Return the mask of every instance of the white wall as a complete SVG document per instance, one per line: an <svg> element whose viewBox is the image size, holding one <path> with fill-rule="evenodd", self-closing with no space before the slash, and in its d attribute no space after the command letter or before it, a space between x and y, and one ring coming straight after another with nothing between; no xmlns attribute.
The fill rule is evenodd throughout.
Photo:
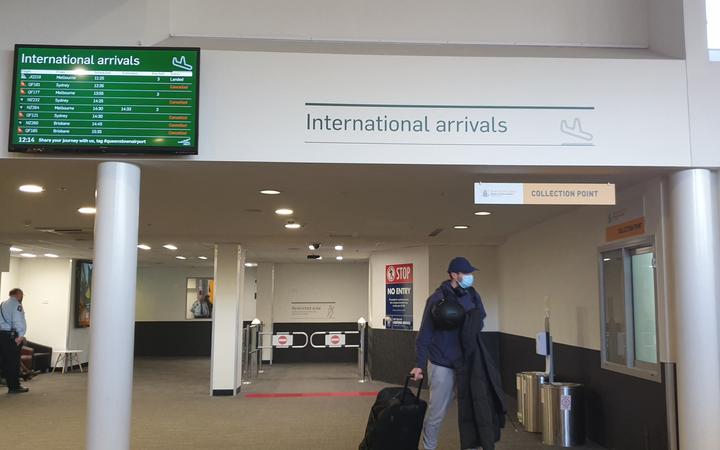
<svg viewBox="0 0 720 450"><path fill-rule="evenodd" d="M717 125L720 112L720 62L709 62L707 47L706 4L704 0L684 0L685 37L686 47L689 110L691 125L691 138L693 158L693 165L700 167L720 167L720 141L718 137Z"/></svg>
<svg viewBox="0 0 720 450"><path fill-rule="evenodd" d="M499 250L500 272L500 330L505 333L534 338L536 333L544 329L545 299L547 295L551 312L551 330L555 342L598 350L601 343L598 259L599 247L606 245L605 231L609 212L614 208L604 207L580 207L566 214L556 217L510 236ZM665 274L666 256L664 212L665 204L664 183L659 179L618 192L618 203L628 199L638 199L643 206L646 219L646 235L655 235L658 267L658 312L659 348L661 360L666 361L669 354L667 334L667 283Z"/></svg>
<svg viewBox="0 0 720 450"><path fill-rule="evenodd" d="M312 0L299 3L291 0L262 2L248 0L200 2L196 0L171 0L172 34L226 37L246 37L325 40L457 43L525 44L646 47L648 39L647 0L609 0L600 2L589 0L560 0L540 2L533 0L508 0L500 2L489 0L452 0L440 2L430 0L374 1L354 1Z"/></svg>
<svg viewBox="0 0 720 450"><path fill-rule="evenodd" d="M213 267L199 267L193 268L183 267L141 266L138 269L136 307L136 321L186 321L186 281L187 277L208 278L213 278Z"/></svg>
<svg viewBox="0 0 720 450"><path fill-rule="evenodd" d="M273 309L273 319L274 323L283 322L356 322L359 317L368 317L368 263L340 262L338 263L325 263L275 264L275 289ZM294 318L291 313L291 302L314 302L312 301L336 302L334 320Z"/></svg>
<svg viewBox="0 0 720 450"><path fill-rule="evenodd" d="M479 270L474 273L474 286L480 295L488 315L486 319L484 331L499 331L499 296L500 282L498 252L498 247L488 246L468 245L438 246L434 245L429 247L429 288L431 292L443 282L448 279L447 271L450 260L457 256L464 256Z"/></svg>
<svg viewBox="0 0 720 450"><path fill-rule="evenodd" d="M43 258L31 259L11 258L10 272L3 273L0 293L4 302L10 289L17 287L21 288L25 294L23 302L28 328L26 336L28 340L52 347L55 350L69 348L67 338L69 328L72 322L72 302L71 297L72 261L67 259L51 259Z"/></svg>
<svg viewBox="0 0 720 450"><path fill-rule="evenodd" d="M413 299L413 329L418 330L420 325L426 301L429 296L429 267L430 263L429 248L425 246L419 246L385 251L373 252L369 258L370 274L370 295L369 326L376 328L383 328L383 318L386 314L385 279L385 271L386 265L412 263L414 272Z"/></svg>
<svg viewBox="0 0 720 450"><path fill-rule="evenodd" d="M685 54L684 28L683 13L683 0L653 0L648 2L649 32L649 48L661 54L677 58L684 58Z"/></svg>

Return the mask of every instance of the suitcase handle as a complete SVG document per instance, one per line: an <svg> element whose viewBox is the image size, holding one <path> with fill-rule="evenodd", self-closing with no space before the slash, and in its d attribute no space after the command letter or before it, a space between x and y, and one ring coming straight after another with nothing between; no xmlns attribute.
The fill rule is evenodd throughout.
<svg viewBox="0 0 720 450"><path fill-rule="evenodd" d="M406 393L408 389L409 383L412 378L412 375L407 375L405 380L404 387L401 399L401 402L404 402ZM419 381L417 392L415 396L416 399L419 403L421 391L423 383L422 377Z"/></svg>

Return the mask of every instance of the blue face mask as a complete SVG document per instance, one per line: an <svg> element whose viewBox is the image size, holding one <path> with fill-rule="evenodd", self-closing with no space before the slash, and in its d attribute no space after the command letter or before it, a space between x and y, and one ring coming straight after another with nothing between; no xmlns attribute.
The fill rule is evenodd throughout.
<svg viewBox="0 0 720 450"><path fill-rule="evenodd" d="M463 274L462 278L459 282L459 286L463 288L464 289L466 289L472 286L474 281L474 276L471 274Z"/></svg>

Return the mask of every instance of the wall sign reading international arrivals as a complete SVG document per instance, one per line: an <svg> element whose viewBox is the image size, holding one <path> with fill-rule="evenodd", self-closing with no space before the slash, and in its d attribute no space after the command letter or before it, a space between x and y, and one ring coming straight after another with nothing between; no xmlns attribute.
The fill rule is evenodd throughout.
<svg viewBox="0 0 720 450"><path fill-rule="evenodd" d="M615 184L565 184L543 183L475 183L475 204L533 204L556 205L616 205Z"/></svg>
<svg viewBox="0 0 720 450"><path fill-rule="evenodd" d="M13 152L92 152L136 154L152 153L183 154L197 154L198 120L199 48L99 47L70 47L15 45L13 88L9 140L9 149Z"/></svg>

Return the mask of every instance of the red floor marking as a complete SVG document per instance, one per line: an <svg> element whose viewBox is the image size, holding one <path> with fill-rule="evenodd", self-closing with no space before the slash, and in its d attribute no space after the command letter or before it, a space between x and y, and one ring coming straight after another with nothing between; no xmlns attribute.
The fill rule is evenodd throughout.
<svg viewBox="0 0 720 450"><path fill-rule="evenodd" d="M378 394L374 392L356 391L358 392L320 392L298 393L251 393L245 394L245 398L298 398L321 397L365 397L369 396L374 397Z"/></svg>

